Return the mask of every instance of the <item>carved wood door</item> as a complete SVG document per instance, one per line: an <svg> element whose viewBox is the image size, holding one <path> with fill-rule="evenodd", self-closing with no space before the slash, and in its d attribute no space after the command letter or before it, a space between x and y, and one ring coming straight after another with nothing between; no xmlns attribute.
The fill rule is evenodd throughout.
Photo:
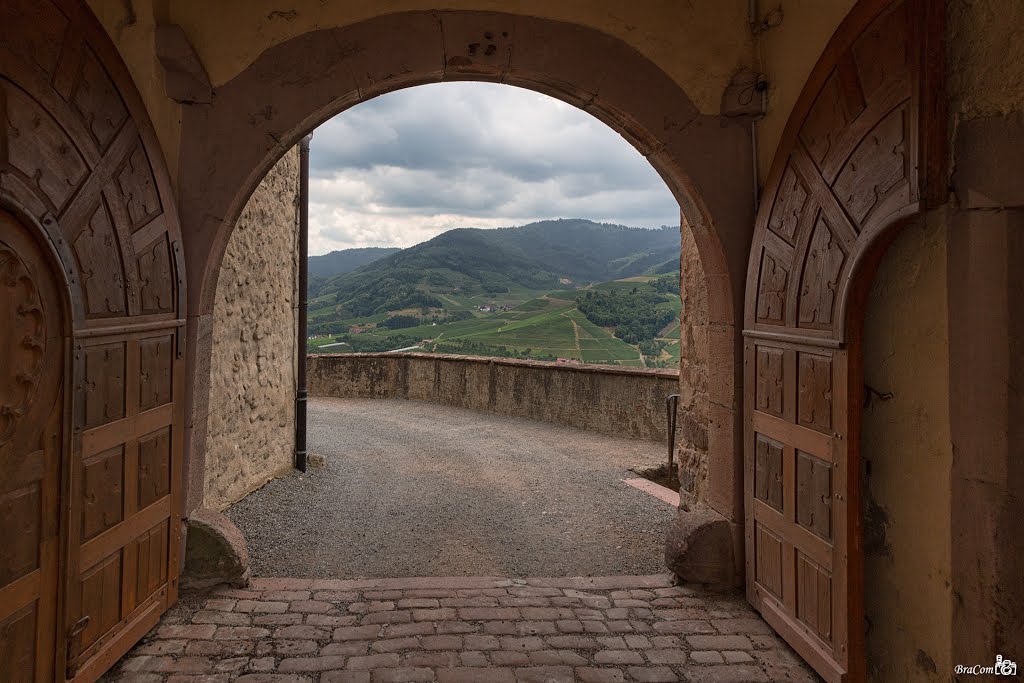
<svg viewBox="0 0 1024 683"><path fill-rule="evenodd" d="M0 211L0 374L0 535L4 545L0 557L0 679L19 681L53 680L54 670L53 654L57 603L59 545L59 517L58 496L62 453L64 449L63 386L67 339L65 313L57 276L52 272L47 255L26 227L5 211Z"/></svg>
<svg viewBox="0 0 1024 683"><path fill-rule="evenodd" d="M19 555L0 562L0 680L95 680L157 622L160 615L176 599L181 527L184 283L178 220L161 152L131 78L105 33L82 0L1 0L0 5L0 203L39 244L58 273L65 312L66 356L47 356L45 368L60 378L35 397L32 412L20 412L24 435L0 456L0 517L16 519ZM0 319L0 367L11 368L22 332ZM35 669L26 669L27 635L34 628ZM17 252L26 269L37 268L27 247ZM7 221L0 242L7 243L14 222ZM22 468L18 458L47 463ZM31 557L40 570L25 575ZM0 300L0 316L11 314ZM38 284L40 302L48 290Z"/></svg>
<svg viewBox="0 0 1024 683"><path fill-rule="evenodd" d="M863 566L861 535L859 436L862 395L859 340L862 323L862 300L888 231L929 204L943 202L945 125L941 43L943 4L919 0L862 0L839 27L809 78L788 123L776 155L757 218L748 272L745 319L745 474L746 594L767 620L827 681L858 680L864 677Z"/></svg>

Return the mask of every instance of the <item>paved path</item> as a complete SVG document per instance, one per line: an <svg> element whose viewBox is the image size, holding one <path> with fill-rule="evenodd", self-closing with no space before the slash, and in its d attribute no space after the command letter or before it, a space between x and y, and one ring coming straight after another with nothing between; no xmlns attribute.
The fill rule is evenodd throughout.
<svg viewBox="0 0 1024 683"><path fill-rule="evenodd" d="M664 538L677 510L657 498L624 484L631 466L648 467L663 463L666 447L657 443L614 438L551 424L413 401L315 398L309 404L309 450L326 456L326 467L274 481L226 511L246 535L255 575L337 578L466 575L527 576L646 574L664 571Z"/></svg>
<svg viewBox="0 0 1024 683"><path fill-rule="evenodd" d="M209 595L187 597L108 675L106 682L163 683L380 683L397 681L452 683L578 683L703 681L814 681L818 680L738 595L711 594L672 585L667 575L571 579L517 579L460 577L361 580L255 579L248 590L223 589Z"/></svg>

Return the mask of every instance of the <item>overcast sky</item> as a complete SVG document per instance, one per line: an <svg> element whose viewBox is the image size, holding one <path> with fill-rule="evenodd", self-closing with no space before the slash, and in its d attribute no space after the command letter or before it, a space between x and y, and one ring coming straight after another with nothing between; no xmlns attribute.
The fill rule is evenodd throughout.
<svg viewBox="0 0 1024 683"><path fill-rule="evenodd" d="M442 83L401 90L355 106L317 128L311 146L310 219L310 254L320 254L337 249L372 246L408 247L455 227L505 227L550 218L581 218L640 227L678 225L678 205L657 173L627 141L589 114L547 96L505 85L477 83Z"/></svg>

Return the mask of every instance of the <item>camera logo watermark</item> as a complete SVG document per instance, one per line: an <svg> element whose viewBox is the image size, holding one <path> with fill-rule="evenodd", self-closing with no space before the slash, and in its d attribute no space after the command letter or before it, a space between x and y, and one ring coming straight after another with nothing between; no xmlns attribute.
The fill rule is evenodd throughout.
<svg viewBox="0 0 1024 683"><path fill-rule="evenodd" d="M960 675L984 675L1017 676L1017 663L1006 658L1005 660L1002 655L996 655L995 666L975 665L956 665L954 669L955 674Z"/></svg>

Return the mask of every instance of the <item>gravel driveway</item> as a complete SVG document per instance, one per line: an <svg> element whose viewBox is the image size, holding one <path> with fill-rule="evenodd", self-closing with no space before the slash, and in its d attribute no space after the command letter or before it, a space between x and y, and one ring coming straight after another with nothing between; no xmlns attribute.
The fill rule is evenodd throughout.
<svg viewBox="0 0 1024 683"><path fill-rule="evenodd" d="M574 576L655 573L665 571L662 556L666 531L675 514L674 507L621 483L630 468L661 464L666 452L662 444L609 437L555 425L413 401L314 398L309 403L309 451L325 456L325 466L275 480L231 507L226 513L245 533L255 575L344 578L469 575L511 576Z"/></svg>

